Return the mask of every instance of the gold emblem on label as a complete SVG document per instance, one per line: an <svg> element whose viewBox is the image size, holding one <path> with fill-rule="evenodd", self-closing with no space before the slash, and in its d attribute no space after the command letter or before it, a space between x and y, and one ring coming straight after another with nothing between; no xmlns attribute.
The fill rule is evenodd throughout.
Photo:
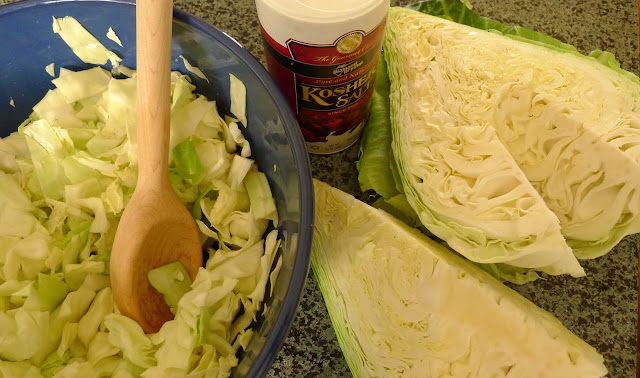
<svg viewBox="0 0 640 378"><path fill-rule="evenodd" d="M354 33L344 37L337 43L336 48L339 53L346 54L352 52L359 47L362 42L363 38L362 34Z"/></svg>

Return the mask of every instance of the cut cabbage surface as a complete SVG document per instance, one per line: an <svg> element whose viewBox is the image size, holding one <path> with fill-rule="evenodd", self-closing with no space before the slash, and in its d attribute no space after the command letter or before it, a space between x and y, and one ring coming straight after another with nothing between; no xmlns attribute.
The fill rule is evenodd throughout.
<svg viewBox="0 0 640 378"><path fill-rule="evenodd" d="M380 377L393 376L416 377L601 377L607 373L602 356L590 346L568 330L549 313L539 308L473 264L383 211L369 206L345 193L315 180L315 220L311 263L344 355L355 377Z"/></svg>
<svg viewBox="0 0 640 378"><path fill-rule="evenodd" d="M453 34L470 32L470 28L411 10L393 7L389 14L384 46L390 81L390 106L393 141L392 146L404 192L423 225L455 250L471 260L480 263L504 263L520 268L533 269L552 274L585 275L583 271L561 234L559 222L501 142L493 124L466 118L466 113L488 110L475 102L461 101L456 84L477 96L482 96L482 80L462 69L451 73L444 64L460 64L439 61L438 50L453 48L431 36L429 26L444 24L444 29ZM455 82L450 87L448 80Z"/></svg>

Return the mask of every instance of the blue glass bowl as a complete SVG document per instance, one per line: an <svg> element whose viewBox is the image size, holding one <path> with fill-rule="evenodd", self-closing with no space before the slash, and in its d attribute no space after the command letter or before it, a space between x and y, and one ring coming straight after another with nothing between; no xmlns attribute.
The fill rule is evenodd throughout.
<svg viewBox="0 0 640 378"><path fill-rule="evenodd" d="M309 162L302 136L292 111L263 66L237 42L223 32L199 18L174 8L172 51L172 69L186 73L180 55L197 65L209 79L210 83L191 75L198 92L217 102L219 114L229 114L230 103L228 77L231 72L244 82L247 88L247 106L248 126L244 133L251 144L253 157L262 171L268 176L278 208L280 222L278 226L282 240L283 265L272 296L268 300L269 311L259 319L255 327L257 331L234 372L238 376L262 376L266 374L280 348L294 317L308 271L313 219L313 193ZM0 7L0 50L3 57L0 63L0 137L4 137L15 130L30 114L33 107L53 85L45 67L50 63L75 70L88 68L52 30L52 17L73 16L101 42L124 59L122 65L135 68L135 2L128 0L107 1L103 0L26 0ZM105 37L108 27L113 27L123 44L123 49ZM10 105L11 98L15 106Z"/></svg>

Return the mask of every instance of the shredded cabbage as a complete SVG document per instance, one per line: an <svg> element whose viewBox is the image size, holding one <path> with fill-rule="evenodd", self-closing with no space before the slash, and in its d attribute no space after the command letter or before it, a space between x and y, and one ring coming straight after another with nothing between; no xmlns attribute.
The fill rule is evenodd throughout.
<svg viewBox="0 0 640 378"><path fill-rule="evenodd" d="M111 26L108 30L108 31L106 34L107 38L108 38L116 43L121 47L123 47L123 45L121 41L112 27Z"/></svg>
<svg viewBox="0 0 640 378"><path fill-rule="evenodd" d="M109 60L114 68L123 60L113 52L107 49L74 18L70 16L65 17L59 18L53 17L53 32L57 34L70 46L72 50L83 62L102 65Z"/></svg>
<svg viewBox="0 0 640 378"><path fill-rule="evenodd" d="M55 65L53 62L45 67L45 70L50 76L55 77Z"/></svg>
<svg viewBox="0 0 640 378"><path fill-rule="evenodd" d="M245 112L246 108L246 88L243 82L230 72L229 76L230 80L231 112L237 119L240 122L247 127L247 120Z"/></svg>
<svg viewBox="0 0 640 378"><path fill-rule="evenodd" d="M186 69L194 74L200 78L206 80L208 83L209 81L208 79L204 74L198 67L194 66L182 55L178 56L181 58Z"/></svg>
<svg viewBox="0 0 640 378"><path fill-rule="evenodd" d="M197 220L207 261L192 284L183 282L175 268L169 280L181 281L181 289L167 288L175 316L157 334L145 335L138 324L117 312L109 285L109 259L119 219L134 190L137 177L136 78L118 79L101 67L76 72L61 68L53 88L34 106L32 115L12 134L0 140L0 375L57 377L140 376L151 377L188 375L227 376L238 363L236 353L247 346L253 334L252 325L263 309L268 281L275 281L281 262L277 229L277 212L269 183L251 158L250 147L234 119L219 116L214 102L196 93L189 77L178 72L171 73L171 156L168 162L172 186ZM73 18L54 19L57 30L81 58L106 63L105 48L95 45L86 51L93 37ZM244 116L244 104L234 88L235 116Z"/></svg>

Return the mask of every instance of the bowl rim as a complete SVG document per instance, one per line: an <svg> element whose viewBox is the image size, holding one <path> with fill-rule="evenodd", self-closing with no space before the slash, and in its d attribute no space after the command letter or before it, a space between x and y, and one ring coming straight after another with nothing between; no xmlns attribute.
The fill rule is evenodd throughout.
<svg viewBox="0 0 640 378"><path fill-rule="evenodd" d="M298 172L300 194L299 198L300 204L299 230L295 260L287 291L276 319L259 353L247 372L247 376L264 376L272 365L293 323L310 267L310 256L314 219L314 192L309 158L297 119L281 91L260 61L235 39L214 25L195 15L173 6L173 20L178 20L215 39L237 56L241 62L248 66L272 96L282 119L286 135L291 143L293 156ZM44 4L53 4L70 2L77 3L117 3L135 7L135 0L22 0L0 6L0 16L5 16L13 12L20 11Z"/></svg>

